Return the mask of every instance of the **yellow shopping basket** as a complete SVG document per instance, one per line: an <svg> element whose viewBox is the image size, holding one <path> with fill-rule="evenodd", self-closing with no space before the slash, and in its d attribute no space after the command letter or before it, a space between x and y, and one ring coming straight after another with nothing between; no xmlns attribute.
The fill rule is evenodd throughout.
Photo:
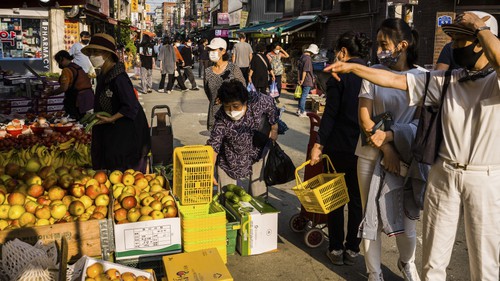
<svg viewBox="0 0 500 281"><path fill-rule="evenodd" d="M327 173L322 173L304 182L302 182L298 174L298 172L310 163L310 159L295 169L296 185L292 189L298 197L305 210L312 213L326 214L348 203L349 199L346 183L344 177L345 174L336 172L330 159L326 154L322 154L322 159L327 159Z"/></svg>

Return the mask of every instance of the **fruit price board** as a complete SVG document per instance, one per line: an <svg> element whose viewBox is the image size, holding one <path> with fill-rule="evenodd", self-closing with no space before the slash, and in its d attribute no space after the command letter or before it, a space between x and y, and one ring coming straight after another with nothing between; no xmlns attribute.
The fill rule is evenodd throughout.
<svg viewBox="0 0 500 281"><path fill-rule="evenodd" d="M125 237L126 249L130 249L147 247L164 246L169 246L172 242L171 237L172 227L168 225L161 225L157 226L129 229L125 230Z"/></svg>

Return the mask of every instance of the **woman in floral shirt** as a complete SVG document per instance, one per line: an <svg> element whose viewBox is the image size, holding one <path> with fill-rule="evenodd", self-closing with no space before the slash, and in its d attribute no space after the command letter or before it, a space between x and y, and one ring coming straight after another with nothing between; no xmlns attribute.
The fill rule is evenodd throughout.
<svg viewBox="0 0 500 281"><path fill-rule="evenodd" d="M214 148L218 177L220 186L237 183L237 179L250 178L250 184L249 191L251 195L258 196L266 193L266 187L262 177L264 163L268 149L266 144L262 147L255 147L253 139L255 132L261 125L261 121L266 117L271 129L268 137L275 142L277 138L277 120L276 107L272 98L256 92L249 93L241 81L233 79L222 84L218 92L218 97L222 105L215 115L215 120L211 135L207 143Z"/></svg>

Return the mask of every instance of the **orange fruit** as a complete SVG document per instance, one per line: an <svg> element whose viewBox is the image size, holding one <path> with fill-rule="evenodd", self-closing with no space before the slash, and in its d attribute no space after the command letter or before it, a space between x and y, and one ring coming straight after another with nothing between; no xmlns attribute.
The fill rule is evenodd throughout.
<svg viewBox="0 0 500 281"><path fill-rule="evenodd" d="M97 262L89 266L86 271L87 277L94 278L103 273L104 273L104 270L103 265Z"/></svg>

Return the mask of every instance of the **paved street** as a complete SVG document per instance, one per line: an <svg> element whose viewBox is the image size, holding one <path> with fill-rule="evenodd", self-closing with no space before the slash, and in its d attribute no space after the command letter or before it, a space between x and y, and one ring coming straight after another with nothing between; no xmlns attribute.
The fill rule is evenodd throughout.
<svg viewBox="0 0 500 281"><path fill-rule="evenodd" d="M228 257L228 267L235 280L353 280L367 280L363 258L359 257L357 265L351 266L333 266L325 255L328 242L315 249L308 248L303 241L303 234L294 233L290 230L289 223L290 217L299 212L300 206L297 198L291 189L295 183L291 182L286 184L269 188L271 204L281 211L279 215L279 244L276 252L247 257L242 257L238 254ZM151 109L154 105L165 104L172 109L172 122L175 146L205 144L207 139L206 132L206 123L208 102L202 87L202 80L197 80L200 91L193 91L183 94L179 91L174 91L169 95L155 91L151 94L141 95L140 99L145 109L148 120L151 115ZM286 111L283 115L283 119L290 128L285 135L280 135L278 141L281 146L292 159L296 166L300 165L305 159L305 152L309 137L309 120L305 118L299 118L294 115L298 104L293 99L293 94L285 92L280 99L280 106L286 106ZM468 261L463 226L458 231L453 257L448 270L448 280L469 280ZM383 235L383 252L382 259L384 276L385 280L403 280L397 266L398 252L394 240ZM416 264L421 273L421 223L418 223L418 240ZM154 80L153 89L157 89L160 73L156 68L153 72ZM135 85L140 85L139 80L133 80Z"/></svg>

